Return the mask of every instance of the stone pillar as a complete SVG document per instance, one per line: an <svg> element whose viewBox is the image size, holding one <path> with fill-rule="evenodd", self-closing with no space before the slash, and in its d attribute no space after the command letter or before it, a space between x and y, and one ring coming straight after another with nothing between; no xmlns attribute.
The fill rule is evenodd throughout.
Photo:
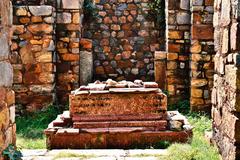
<svg viewBox="0 0 240 160"><path fill-rule="evenodd" d="M73 90L79 87L80 81L79 74L80 76L80 67L79 69L80 61L80 49L79 47L81 35L81 30L82 26L81 22L82 18L82 10L83 0L60 0L57 4L56 38L57 44L57 86L56 84L57 99L60 104L66 104L68 101L68 94Z"/></svg>
<svg viewBox="0 0 240 160"><path fill-rule="evenodd" d="M156 51L154 56L155 62L154 60L155 70L155 82L157 82L159 86L160 89L165 90L166 90L166 73L167 61L166 57L167 53L165 52L160 51Z"/></svg>
<svg viewBox="0 0 240 160"><path fill-rule="evenodd" d="M92 40L83 38L81 38L80 43L80 84L83 85L87 85L88 83L92 83L93 79L93 61L92 44Z"/></svg>
<svg viewBox="0 0 240 160"><path fill-rule="evenodd" d="M192 22L191 35L191 50L190 48L191 56L190 63L191 73L190 71L191 82L190 89L191 87L190 102L192 111L205 111L209 113L211 109L211 92L213 85L213 65L214 67L213 60L214 53L213 34L213 0L192 0L191 5L192 15L191 24Z"/></svg>
<svg viewBox="0 0 240 160"><path fill-rule="evenodd" d="M0 160L4 159L3 158L2 155L2 151L7 148L9 144L15 144L16 139L15 135L16 131L15 118L15 98L14 91L11 89L13 81L13 69L10 63L9 58L10 48L9 50L10 40L10 29L12 22L11 8L10 1L8 0L1 0L0 3L0 20L1 18L0 25L0 49L1 47L0 56Z"/></svg>
<svg viewBox="0 0 240 160"><path fill-rule="evenodd" d="M37 110L41 110L42 108L47 106L54 101L54 96L55 74L56 67L54 63L54 52L55 48L54 37L54 8L51 6L44 5L40 6L15 6L14 11L14 35L12 39L12 43L11 48L12 52L11 57L11 63L13 64L14 74L14 89L16 93L16 99L18 107L17 113L20 113L25 110L32 112Z"/></svg>
<svg viewBox="0 0 240 160"><path fill-rule="evenodd" d="M190 50L189 52L190 42L190 18L191 20L190 11L190 0L166 0L166 13L167 25L166 29L167 43L166 53L167 67L166 75L167 79L167 89L169 93L170 97L169 99L169 103L176 103L184 99L189 99L189 85L190 81L189 76L189 56Z"/></svg>
<svg viewBox="0 0 240 160"><path fill-rule="evenodd" d="M239 123L240 115L240 96L239 92L240 88L240 27L239 23L240 17L240 2L235 0L231 1L227 0L215 0L214 5L214 25L215 29L214 36L214 40L216 55L214 60L215 64L214 85L212 93L212 101L213 105L212 109L213 127L213 139L218 147L223 159L226 160L230 160L239 159L240 155L240 121Z"/></svg>

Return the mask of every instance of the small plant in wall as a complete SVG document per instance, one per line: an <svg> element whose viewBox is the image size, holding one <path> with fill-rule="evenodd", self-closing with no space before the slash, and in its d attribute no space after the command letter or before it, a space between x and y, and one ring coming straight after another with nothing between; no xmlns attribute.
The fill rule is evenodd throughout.
<svg viewBox="0 0 240 160"><path fill-rule="evenodd" d="M99 17L98 14L98 9L94 3L93 0L84 0L83 9L84 17L84 21L87 22L92 21Z"/></svg>
<svg viewBox="0 0 240 160"><path fill-rule="evenodd" d="M151 0L148 4L150 10L148 16L150 18L154 20L156 24L157 27L160 28L165 28L165 0Z"/></svg>
<svg viewBox="0 0 240 160"><path fill-rule="evenodd" d="M11 144L2 152L2 154L6 160L22 160L22 153Z"/></svg>

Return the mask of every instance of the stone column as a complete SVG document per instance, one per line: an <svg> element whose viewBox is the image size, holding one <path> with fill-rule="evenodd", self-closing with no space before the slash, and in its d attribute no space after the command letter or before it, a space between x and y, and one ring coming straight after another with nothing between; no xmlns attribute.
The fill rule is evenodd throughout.
<svg viewBox="0 0 240 160"><path fill-rule="evenodd" d="M190 84L191 92L190 96L191 110L194 111L205 111L210 113L211 107L211 92L213 85L213 65L214 67L213 60L214 53L213 36L213 0L192 0L191 3L192 18L191 21L192 25L191 32L191 47L190 51L191 53L190 66L191 70L190 74L191 80L191 86Z"/></svg>
<svg viewBox="0 0 240 160"><path fill-rule="evenodd" d="M214 85L212 93L212 101L213 105L212 109L213 127L213 139L218 147L223 159L226 160L230 160L239 159L240 155L240 121L239 123L240 115L240 96L239 92L240 88L240 27L239 23L240 17L240 2L236 0L231 1L227 0L215 0L214 5L214 25L215 29L214 36L214 40L216 55L214 60L215 64Z"/></svg>
<svg viewBox="0 0 240 160"><path fill-rule="evenodd" d="M81 38L80 43L80 84L83 85L87 85L88 83L92 83L93 79L93 57L92 44L92 40L83 38Z"/></svg>
<svg viewBox="0 0 240 160"><path fill-rule="evenodd" d="M190 0L166 0L166 10L167 26L166 30L167 38L167 50L166 54L167 64L167 70L166 74L167 80L167 89L170 96L169 103L176 103L181 100L189 98L189 81L190 83L189 74L189 63L190 31L190 18L191 20L190 11Z"/></svg>
<svg viewBox="0 0 240 160"><path fill-rule="evenodd" d="M81 35L81 30L82 26L81 21L83 0L60 0L57 4L57 17L56 26L57 60L57 82L56 89L58 102L61 104L66 104L68 101L68 94L73 90L79 87L80 81L79 74L80 76L80 67L79 69L80 61L80 49L79 47Z"/></svg>
<svg viewBox="0 0 240 160"><path fill-rule="evenodd" d="M1 0L0 3L0 17L1 21L0 28L0 49L1 47L0 56L0 160L4 159L3 158L2 155L2 151L7 148L9 144L15 144L16 139L15 135L16 131L15 118L15 98L14 91L11 89L13 81L13 69L10 63L9 58L10 48L9 50L10 40L10 29L12 21L12 17L10 9L11 8L10 1L8 0Z"/></svg>

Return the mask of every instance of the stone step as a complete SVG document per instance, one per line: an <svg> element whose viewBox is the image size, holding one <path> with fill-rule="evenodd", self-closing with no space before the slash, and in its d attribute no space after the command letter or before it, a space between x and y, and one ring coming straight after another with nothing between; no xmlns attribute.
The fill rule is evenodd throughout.
<svg viewBox="0 0 240 160"><path fill-rule="evenodd" d="M49 149L64 149L68 148L73 149L80 149L93 148L97 149L116 148L121 148L125 149L143 146L143 147L152 146L159 143L160 141L181 142L187 142L191 139L192 135L192 128L189 124L185 117L177 112L168 112L160 114L133 115L113 116L106 115L98 116L74 116L77 121L73 121L75 128L71 125L60 127L53 126L53 122L49 124L48 129L45 130L45 134L47 138L47 145Z"/></svg>
<svg viewBox="0 0 240 160"><path fill-rule="evenodd" d="M91 148L98 149L110 148L112 149L116 148L120 148L124 149L133 148L137 146L151 146L158 143L162 141L179 142L186 142L190 139L192 135L192 131L184 131L186 130L180 131L145 131L135 128L136 129L126 128L115 128L110 130L105 128L106 129L85 129L81 130L81 132L76 129L60 129L56 131L51 133L46 130L45 134L47 135L48 149L62 149L66 148L77 149L87 149L85 148L93 149Z"/></svg>
<svg viewBox="0 0 240 160"><path fill-rule="evenodd" d="M139 127L154 128L156 130L166 130L167 126L167 122L166 120L162 120L160 121L114 121L96 122L74 122L73 124L73 128L106 128L123 127Z"/></svg>
<svg viewBox="0 0 240 160"><path fill-rule="evenodd" d="M128 115L130 114L122 115L95 115L93 116L87 115L73 114L72 117L72 121L75 122L85 122L108 121L140 121L163 120L167 119L167 112L161 112L163 113L147 114L149 113L143 114L134 114Z"/></svg>

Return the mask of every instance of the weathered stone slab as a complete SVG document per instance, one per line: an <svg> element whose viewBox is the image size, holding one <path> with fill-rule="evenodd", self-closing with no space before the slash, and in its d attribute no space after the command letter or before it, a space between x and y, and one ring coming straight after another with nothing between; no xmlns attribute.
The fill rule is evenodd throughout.
<svg viewBox="0 0 240 160"><path fill-rule="evenodd" d="M62 13L57 14L57 23L61 23L66 24L71 23L72 19L71 21L72 17L71 13L65 12L64 12Z"/></svg>
<svg viewBox="0 0 240 160"><path fill-rule="evenodd" d="M166 120L163 120L159 121L114 121L96 122L74 122L73 125L74 128L81 128L79 129L86 128L106 128L123 127L144 127L148 129L149 130L153 129L154 130L166 130L167 125L167 121Z"/></svg>
<svg viewBox="0 0 240 160"><path fill-rule="evenodd" d="M192 39L197 40L212 40L213 38L213 36L214 30L212 25L193 25L192 28Z"/></svg>
<svg viewBox="0 0 240 160"><path fill-rule="evenodd" d="M80 75L81 81L80 80L81 85L86 85L92 81L93 73L93 57L92 52L82 51L80 53L80 69L81 67L80 71Z"/></svg>
<svg viewBox="0 0 240 160"><path fill-rule="evenodd" d="M167 113L165 112L162 113L152 114L137 115L107 115L109 116L102 115L88 116L84 116L76 114L73 114L72 116L72 120L75 122L81 121L82 122L88 122L111 121L142 121L159 120L166 119L167 117Z"/></svg>
<svg viewBox="0 0 240 160"><path fill-rule="evenodd" d="M172 132L174 131L135 131L137 130L129 131L125 130L125 132L121 132L121 129L118 129L118 132L114 132L117 130L109 130L103 134L103 130L91 130L93 131L88 130L88 132L85 131L78 134L76 132L68 134L66 131L61 134L51 134L47 135L47 144L49 149L60 149L69 148L73 149L90 148L98 149L103 148L124 148L122 149L130 148L138 146L151 146L161 141L180 142L187 142L193 133L190 131ZM47 133L47 129L46 131L45 133Z"/></svg>
<svg viewBox="0 0 240 160"><path fill-rule="evenodd" d="M34 34L41 34L46 33L44 34L49 34L53 32L53 26L48 24L32 24L34 25L30 25L27 27L30 32Z"/></svg>
<svg viewBox="0 0 240 160"><path fill-rule="evenodd" d="M191 18L190 14L183 12L179 12L177 15L177 23L181 25L186 24L190 24L190 20Z"/></svg>
<svg viewBox="0 0 240 160"><path fill-rule="evenodd" d="M4 33L0 33L0 49L1 47L0 56L0 61L3 57L3 59L9 55L9 49L8 38L8 34Z"/></svg>
<svg viewBox="0 0 240 160"><path fill-rule="evenodd" d="M83 1L81 0L70 0L72 1L68 0L62 0L62 8L65 9L80 9L82 5L81 5Z"/></svg>
<svg viewBox="0 0 240 160"><path fill-rule="evenodd" d="M0 62L0 86L4 86L8 87L12 86L13 80L13 69L10 63L6 62Z"/></svg>
<svg viewBox="0 0 240 160"><path fill-rule="evenodd" d="M138 115L149 114L160 113L167 110L167 99L166 95L160 92L155 92L157 93L152 92L154 93L116 93L94 94L88 94L74 95L70 95L70 111L71 115L76 114L82 115L83 116L110 115Z"/></svg>
<svg viewBox="0 0 240 160"><path fill-rule="evenodd" d="M158 84L160 89L161 88L162 90L165 89L166 81L166 63L165 61L155 60L155 64L154 62L155 68L155 80Z"/></svg>
<svg viewBox="0 0 240 160"><path fill-rule="evenodd" d="M52 14L52 6L40 5L42 6L29 6L29 9L31 13L35 16L48 16Z"/></svg>

